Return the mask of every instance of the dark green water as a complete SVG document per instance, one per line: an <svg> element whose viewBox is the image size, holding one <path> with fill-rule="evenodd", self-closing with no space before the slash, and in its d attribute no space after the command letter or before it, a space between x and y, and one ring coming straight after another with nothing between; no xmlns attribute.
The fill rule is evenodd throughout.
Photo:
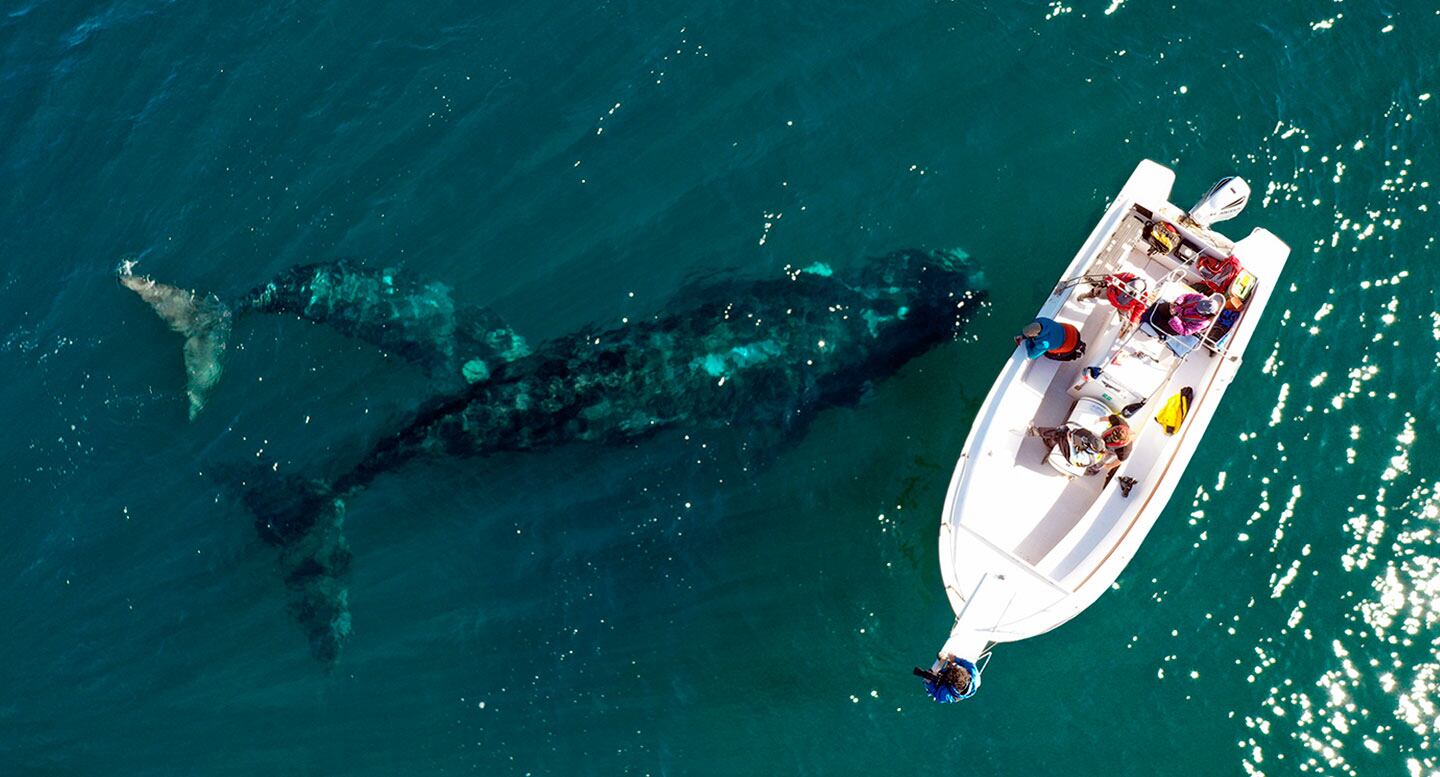
<svg viewBox="0 0 1440 777"><path fill-rule="evenodd" d="M0 774L1038 774L1424 774L1440 769L1440 524L1435 243L1440 126L1440 15L1421 2L954 4L274 4L11 0L0 6L0 377L1 431ZM993 305L967 338L914 361L857 407L833 410L783 446L719 433L667 435L622 449L576 446L527 455L429 462L379 481L349 509L354 637L332 672L316 663L287 612L273 552L202 470L263 455L317 465L415 405L428 387L425 375L303 321L251 318L237 328L226 379L196 423L187 423L178 342L110 273L123 255L161 279L234 295L296 263L348 256L399 264L450 284L461 301L492 306L532 341L656 312L689 279L726 268L765 278L819 260L843 266L902 247L963 247L988 273ZM908 672L941 644L950 624L933 544L952 461L1011 342L1136 162L1146 156L1175 167L1182 206L1224 173L1246 176L1257 195L1230 233L1264 224L1294 247L1288 274L1178 495L1115 590L1062 630L997 651L980 696L960 706L931 705Z"/></svg>

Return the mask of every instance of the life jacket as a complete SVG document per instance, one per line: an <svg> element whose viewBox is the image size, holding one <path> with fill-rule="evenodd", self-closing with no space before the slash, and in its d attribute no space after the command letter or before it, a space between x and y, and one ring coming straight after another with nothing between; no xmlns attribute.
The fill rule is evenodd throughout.
<svg viewBox="0 0 1440 777"><path fill-rule="evenodd" d="M1080 333L1077 327L1070 324L1061 322L1060 325L1064 329L1065 337L1062 343L1057 347L1050 349L1049 353L1056 354L1067 354L1075 350L1080 341Z"/></svg>
<svg viewBox="0 0 1440 777"><path fill-rule="evenodd" d="M1138 288L1144 294L1143 281L1137 285L1137 275L1127 272L1123 272L1111 275L1106 278L1107 285L1106 296L1110 304L1133 322L1139 320L1146 308L1145 304L1142 299L1137 298L1133 292Z"/></svg>
<svg viewBox="0 0 1440 777"><path fill-rule="evenodd" d="M1177 228L1173 225L1164 221L1154 221L1147 225L1144 235L1146 241L1150 246L1149 254L1170 254L1180 245L1181 237Z"/></svg>
<svg viewBox="0 0 1440 777"><path fill-rule="evenodd" d="M1239 260L1233 255L1222 259L1203 254L1195 261L1195 269L1202 279L1201 288L1211 292L1226 293L1242 270Z"/></svg>
<svg viewBox="0 0 1440 777"><path fill-rule="evenodd" d="M1193 396L1193 389L1189 387L1183 387L1180 392L1169 398L1165 404L1157 414L1155 420L1163 426L1166 435L1172 435L1176 433L1188 414Z"/></svg>

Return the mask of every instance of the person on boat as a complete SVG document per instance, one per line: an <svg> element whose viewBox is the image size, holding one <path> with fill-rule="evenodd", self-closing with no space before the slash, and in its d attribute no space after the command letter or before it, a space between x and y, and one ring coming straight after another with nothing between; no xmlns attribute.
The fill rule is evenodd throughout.
<svg viewBox="0 0 1440 777"><path fill-rule="evenodd" d="M1081 300L1097 298L1103 295L1116 310L1122 321L1121 337L1125 336L1141 319L1147 309L1144 299L1148 290L1147 281L1130 272L1120 272L1106 276L1077 298Z"/></svg>
<svg viewBox="0 0 1440 777"><path fill-rule="evenodd" d="M1092 475L1107 473L1107 481L1122 462L1128 459L1133 447L1133 432L1127 421L1117 413L1107 417L1107 428L1098 435L1083 427L1067 425L1056 427L1037 427L1032 424L1027 430L1027 434L1039 437L1051 449L1059 447L1062 456L1068 461L1074 461L1073 453L1090 454L1095 459L1085 468L1085 474Z"/></svg>
<svg viewBox="0 0 1440 777"><path fill-rule="evenodd" d="M1212 323L1224 305L1224 297L1218 293L1207 296L1197 293L1188 293L1177 297L1174 301L1156 303L1149 308L1148 319L1157 331L1165 335L1187 336L1200 334Z"/></svg>
<svg viewBox="0 0 1440 777"><path fill-rule="evenodd" d="M941 654L942 666L937 670L914 668L914 674L922 678L927 692L938 703L952 703L968 698L977 691L980 683L980 675L974 663L966 659L951 655Z"/></svg>
<svg viewBox="0 0 1440 777"><path fill-rule="evenodd" d="M1092 475L1107 472L1107 483L1121 463L1128 459L1133 449L1134 434L1127 421L1119 414L1111 414L1107 420L1109 427L1099 435L1104 445L1104 452L1098 460L1086 468L1086 475Z"/></svg>
<svg viewBox="0 0 1440 777"><path fill-rule="evenodd" d="M1017 346L1023 343L1028 358L1033 360L1043 356L1056 361L1070 361L1081 357L1085 350L1085 343L1081 340L1079 331L1075 326L1044 317L1038 317L1026 325L1016 340Z"/></svg>

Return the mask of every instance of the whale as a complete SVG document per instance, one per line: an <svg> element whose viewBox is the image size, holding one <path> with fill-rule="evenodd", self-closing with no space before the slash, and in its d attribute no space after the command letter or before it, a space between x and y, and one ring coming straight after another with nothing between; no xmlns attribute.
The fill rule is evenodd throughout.
<svg viewBox="0 0 1440 777"><path fill-rule="evenodd" d="M426 281L400 267L370 266L350 259L297 265L232 300L163 283L134 272L135 260L124 260L116 271L120 284L136 293L171 329L185 337L183 352L190 420L204 410L224 371L224 357L235 322L253 313L290 316L318 324L371 345L419 366L432 376L460 385L485 381L496 366L528 354L528 344L488 307L457 306L445 284Z"/></svg>
<svg viewBox="0 0 1440 777"><path fill-rule="evenodd" d="M958 250L904 250L863 261L850 272L817 263L764 278L714 277L685 286L655 314L613 328L590 327L487 362L485 378L439 389L364 445L340 446L343 454L305 474L283 473L259 464L211 468L252 518L260 539L276 549L292 616L302 628L314 658L333 667L350 635L352 618L346 580L354 559L343 530L347 509L378 477L396 477L432 458L531 455L563 445L621 446L671 431L724 428L777 431L781 440L798 438L820 411L857 404L877 382L893 376L904 364L942 344L959 338L985 301L984 279L967 255ZM437 333L442 342L432 355L453 367L448 329L401 318L427 314L413 307L390 318L415 343L418 332ZM314 278L315 268L299 268L277 288L295 289L280 308L289 313L308 301L303 278ZM355 336L377 339L352 326ZM334 312L311 319L334 321Z"/></svg>

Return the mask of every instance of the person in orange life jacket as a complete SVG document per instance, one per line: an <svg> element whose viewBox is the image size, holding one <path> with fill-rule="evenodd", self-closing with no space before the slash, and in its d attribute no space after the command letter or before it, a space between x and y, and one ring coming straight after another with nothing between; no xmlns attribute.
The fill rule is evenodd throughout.
<svg viewBox="0 0 1440 777"><path fill-rule="evenodd" d="M1224 305L1224 295L1213 294L1208 297L1197 293L1186 293L1169 302L1159 302L1149 307L1149 320L1156 330L1166 335L1187 336L1201 334L1211 323Z"/></svg>
<svg viewBox="0 0 1440 777"><path fill-rule="evenodd" d="M1072 325L1061 323L1045 317L1038 317L1023 329L1021 333L1015 340L1017 345L1024 344L1027 357L1033 360L1041 356L1058 361L1069 361L1082 357L1086 345L1080 338L1079 330Z"/></svg>

